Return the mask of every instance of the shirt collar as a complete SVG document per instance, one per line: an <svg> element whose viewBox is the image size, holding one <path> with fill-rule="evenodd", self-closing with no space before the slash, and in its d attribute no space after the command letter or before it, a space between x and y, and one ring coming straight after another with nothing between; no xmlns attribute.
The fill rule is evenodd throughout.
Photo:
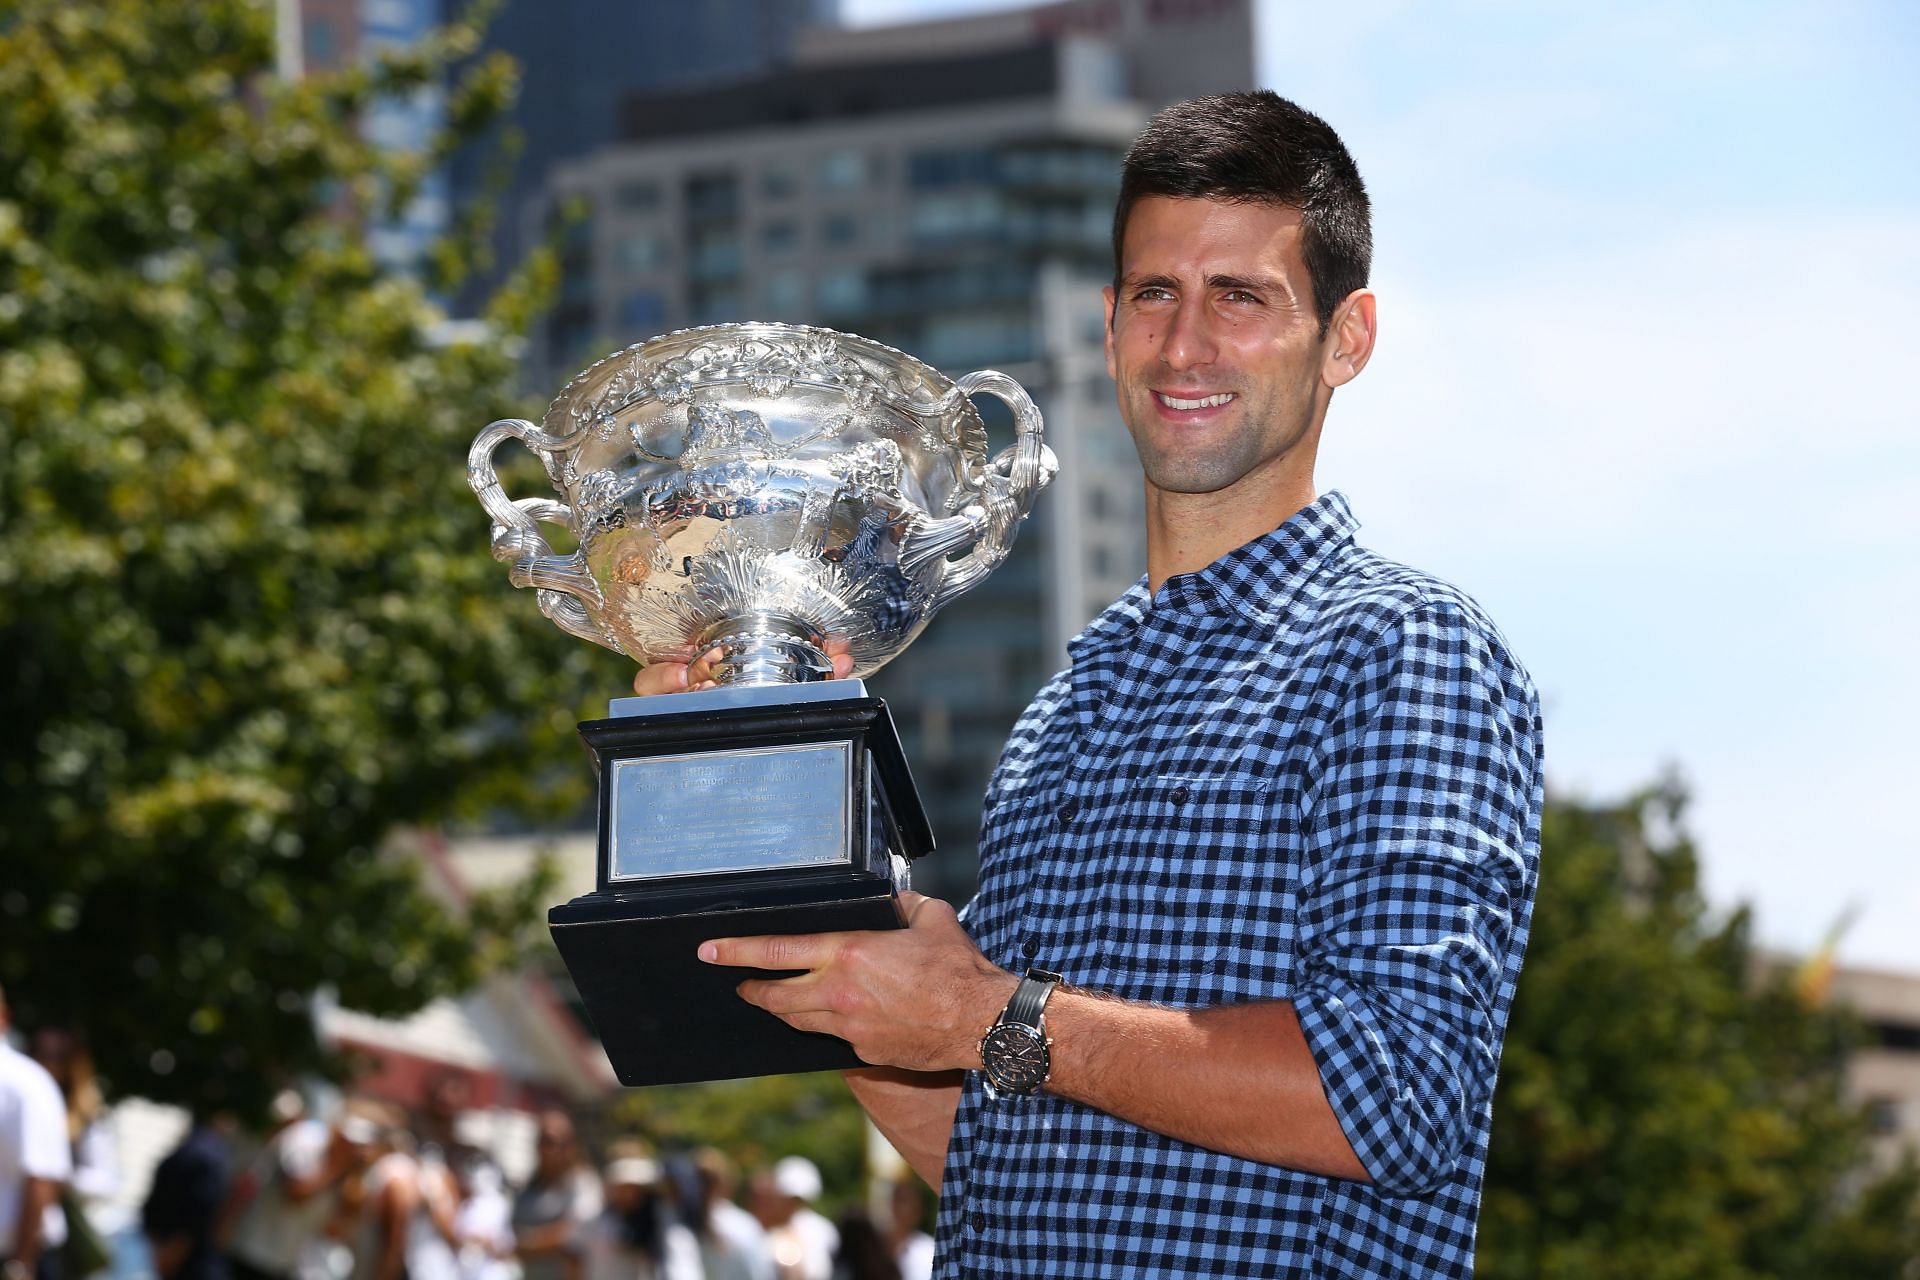
<svg viewBox="0 0 1920 1280"><path fill-rule="evenodd" d="M1342 492L1330 491L1296 513L1276 529L1226 554L1200 570L1167 578L1157 599L1150 596L1144 576L1093 621L1068 647L1071 657L1119 641L1132 633L1157 608L1195 614L1240 614L1270 620L1295 596L1331 552L1351 542L1359 526Z"/></svg>

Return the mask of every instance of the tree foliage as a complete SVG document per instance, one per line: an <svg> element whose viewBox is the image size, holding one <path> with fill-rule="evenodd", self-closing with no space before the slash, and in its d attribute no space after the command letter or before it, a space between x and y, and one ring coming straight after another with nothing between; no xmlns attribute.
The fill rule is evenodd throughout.
<svg viewBox="0 0 1920 1280"><path fill-rule="evenodd" d="M464 25L377 64L288 84L272 78L272 6L237 0L0 0L0 408L0 794L0 971L19 1021L78 1024L117 1090L205 1103L252 1105L290 1071L319 1063L306 997L326 985L350 1008L397 1015L465 985L516 941L538 886L454 911L383 845L394 828L507 805L574 800L587 775L571 737L582 705L625 681L616 661L553 629L488 556L486 522L463 482L466 445L487 420L520 413L510 346L551 271L538 261L493 299L488 340L452 342L429 291L453 287L478 235L443 245L424 283L383 274L364 247L364 225L407 201L421 173L503 106L514 86L509 62L472 60L449 90L449 134L424 155L383 155L362 138L357 122L376 98L438 82L477 46Z"/></svg>
<svg viewBox="0 0 1920 1280"><path fill-rule="evenodd" d="M1811 1007L1795 992L1790 976L1755 953L1745 911L1715 924L1699 893L1696 852L1683 827L1684 795L1666 784L1617 806L1550 803L1542 826L1543 868L1531 942L1505 1045L1481 1223L1477 1274L1495 1280L1663 1280L1746 1280L1750 1277L1901 1277L1920 1255L1920 1182L1911 1166L1875 1177L1866 1164L1864 1115L1843 1095L1843 1073L1856 1031L1843 1011Z"/></svg>

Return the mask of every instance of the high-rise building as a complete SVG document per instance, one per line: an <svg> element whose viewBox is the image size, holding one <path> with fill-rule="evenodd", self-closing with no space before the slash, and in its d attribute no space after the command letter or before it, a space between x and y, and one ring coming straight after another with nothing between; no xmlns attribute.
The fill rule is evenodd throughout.
<svg viewBox="0 0 1920 1280"><path fill-rule="evenodd" d="M833 24L838 0L505 0L484 31L483 52L509 53L519 68L520 92L507 116L488 138L454 156L446 178L456 207L481 198L497 199L502 209L518 209L543 188L552 167L620 139L622 103L631 96L744 77L766 71L790 58L795 41L811 29ZM503 218L495 247L501 266L513 266L530 246L517 219ZM500 273L495 270L474 283L468 301L480 299ZM510 155L500 145L508 136L518 140Z"/></svg>
<svg viewBox="0 0 1920 1280"><path fill-rule="evenodd" d="M836 0L506 0L485 26L481 54L507 52L518 68L521 90L506 118L485 138L455 154L449 164L427 175L405 210L368 231L369 245L384 267L415 272L432 245L451 225L451 211L481 199L497 199L504 208L518 208L541 188L551 166L617 139L621 104L630 95L758 73L787 60L797 39L813 28L832 26ZM342 67L420 42L458 8L446 0L276 0L281 71L293 75ZM446 120L446 85L427 85L405 97L375 101L363 125L368 137L393 152L424 152ZM525 253L518 221L504 219L495 246L499 263L509 267ZM456 304L483 299L503 272L484 272Z"/></svg>
<svg viewBox="0 0 1920 1280"><path fill-rule="evenodd" d="M682 326L750 319L822 324L887 342L953 375L988 366L1016 376L1039 400L1061 468L1006 564L937 619L909 651L871 681L892 706L942 850L920 873L923 888L960 897L970 891L982 795L993 763L1020 708L1065 658L1066 641L1144 571L1140 476L1104 370L1102 287L1112 276L1110 230L1122 155L1152 110L1172 99L1254 84L1249 0L1072 0L1065 4L913 26L801 33L789 65L724 84L627 98L619 141L554 167L542 197L522 210L528 233L562 236L561 292L530 352L536 384L553 387L606 351ZM1011 436L1003 413L981 400L998 445Z"/></svg>
<svg viewBox="0 0 1920 1280"><path fill-rule="evenodd" d="M405 49L426 38L441 21L443 0L276 0L280 73L294 75L338 69L378 57L383 51ZM367 241L374 256L385 268L404 273L416 272L431 247L450 225L452 207L447 173L437 170L425 176L411 200L395 216L367 227ZM372 102L361 124L366 137L391 153L426 153L446 119L444 85L426 85L403 97L385 97Z"/></svg>

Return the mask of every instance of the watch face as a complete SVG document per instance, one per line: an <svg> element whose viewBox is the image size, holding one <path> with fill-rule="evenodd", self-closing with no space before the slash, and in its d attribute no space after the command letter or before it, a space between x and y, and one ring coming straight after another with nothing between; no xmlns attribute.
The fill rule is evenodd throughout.
<svg viewBox="0 0 1920 1280"><path fill-rule="evenodd" d="M981 1049L984 1070L997 1089L1013 1092L1031 1092L1044 1082L1049 1072L1050 1060L1045 1040L1035 1028L1021 1023L1002 1023L994 1026L983 1039Z"/></svg>

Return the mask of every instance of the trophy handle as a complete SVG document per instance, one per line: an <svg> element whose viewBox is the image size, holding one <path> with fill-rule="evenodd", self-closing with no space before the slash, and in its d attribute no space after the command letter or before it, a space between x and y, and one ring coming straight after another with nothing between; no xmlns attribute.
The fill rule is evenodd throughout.
<svg viewBox="0 0 1920 1280"><path fill-rule="evenodd" d="M1051 481L1058 469L1057 459L1043 441L1043 418L1030 396L1014 378L995 370L981 370L958 377L954 386L961 395L991 394L1014 412L1016 441L986 464L981 501L948 518L929 523L914 539L912 550L902 548L903 567L910 569L970 546L964 558L947 562L932 592L927 612L935 611L980 582L1004 560L1010 549L1019 523L1027 516L1039 492Z"/></svg>
<svg viewBox="0 0 1920 1280"><path fill-rule="evenodd" d="M566 440L546 433L524 419L505 419L492 422L477 435L468 455L468 483L492 521L492 555L510 566L510 581L517 587L534 587L541 612L566 632L623 653L602 622L603 595L588 571L584 554L556 555L537 527L541 520L573 528L573 512L566 504L545 498L509 499L501 487L493 463L494 451L511 438L543 456L565 447Z"/></svg>

